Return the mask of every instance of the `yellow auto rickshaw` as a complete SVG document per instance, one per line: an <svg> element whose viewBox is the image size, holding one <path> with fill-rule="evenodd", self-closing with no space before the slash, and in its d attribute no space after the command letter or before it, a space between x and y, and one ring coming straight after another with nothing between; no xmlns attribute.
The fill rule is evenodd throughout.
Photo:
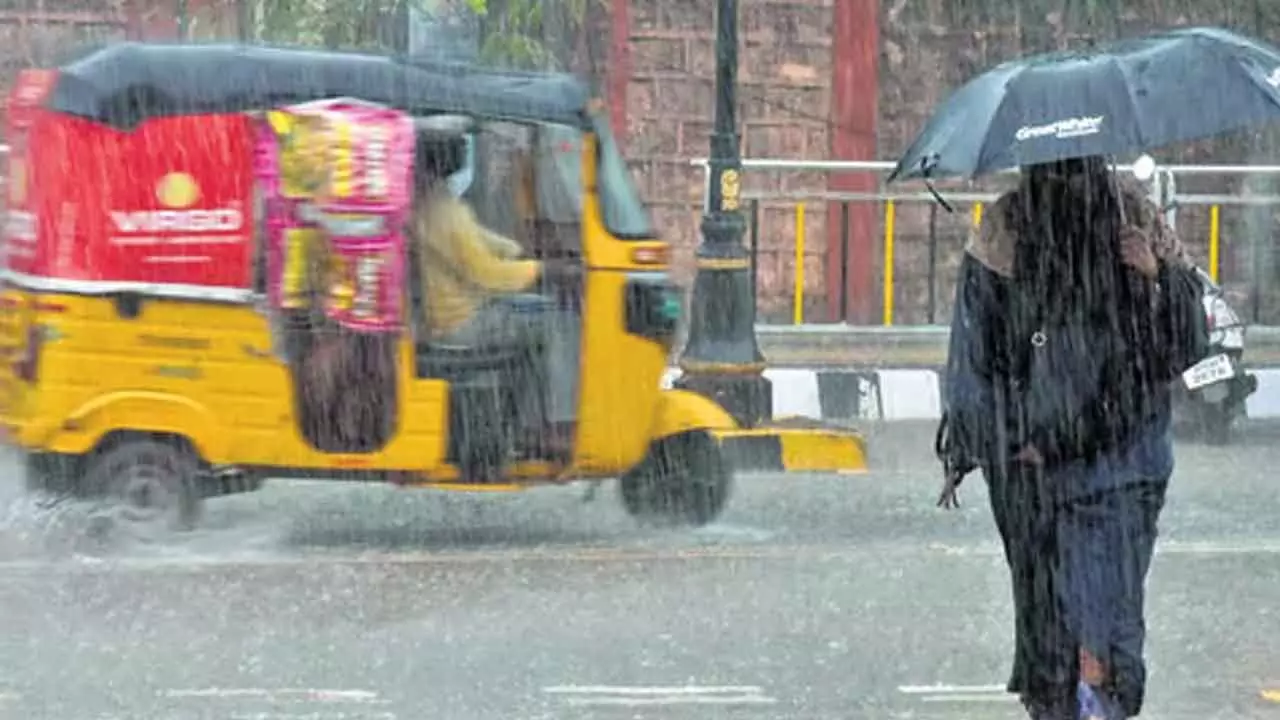
<svg viewBox="0 0 1280 720"><path fill-rule="evenodd" d="M669 255L631 183L602 112L576 80L563 75L500 72L353 54L233 45L157 45L124 43L97 50L57 70L22 73L12 94L7 131L10 153L3 288L0 292L0 428L26 460L28 487L115 499L138 511L130 515L190 527L206 497L255 489L267 476L356 479L460 490L517 490L539 484L620 477L622 502L638 518L697 525L713 520L725 506L735 468L762 470L865 471L863 441L852 431L742 427L706 396L661 387L681 314L679 291L668 278ZM262 192L259 132L271 111L342 98L398 112L416 121L443 115L468 118L464 195L486 226L520 241L530 256L580 264L580 284L543 289L549 300L569 309L578 333L577 411L568 452L546 452L517 438L509 420L511 350L438 347L414 334L423 312L421 262L403 256L414 244L379 246L380 260L348 263L320 290L347 330L318 338L311 305L289 305L296 267L288 243L273 245L270 218L291 196ZM364 364L321 393L305 362L321 349L361 357ZM387 303L361 299L358 284L397 264L406 270ZM359 410L344 415L350 433L317 431L336 410L315 396ZM385 311L384 325L366 323L374 305Z"/></svg>

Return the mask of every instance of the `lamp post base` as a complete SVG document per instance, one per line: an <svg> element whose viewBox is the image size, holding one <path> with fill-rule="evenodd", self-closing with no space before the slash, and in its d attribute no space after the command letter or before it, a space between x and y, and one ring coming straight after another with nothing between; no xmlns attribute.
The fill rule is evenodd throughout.
<svg viewBox="0 0 1280 720"><path fill-rule="evenodd" d="M704 217L702 228L704 243L698 250L696 275L691 299L689 336L679 362L683 375L675 386L699 393L719 403L743 426L754 427L772 418L772 391L770 381L762 375L765 365L755 334L755 298L752 290L751 265L740 239L744 224L740 214L715 212Z"/></svg>

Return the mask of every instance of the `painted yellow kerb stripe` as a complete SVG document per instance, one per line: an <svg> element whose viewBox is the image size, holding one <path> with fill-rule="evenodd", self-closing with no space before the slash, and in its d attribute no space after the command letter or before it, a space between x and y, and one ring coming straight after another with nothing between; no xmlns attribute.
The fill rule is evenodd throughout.
<svg viewBox="0 0 1280 720"><path fill-rule="evenodd" d="M1266 689L1261 691L1261 695L1263 699L1269 702L1280 704L1280 689Z"/></svg>

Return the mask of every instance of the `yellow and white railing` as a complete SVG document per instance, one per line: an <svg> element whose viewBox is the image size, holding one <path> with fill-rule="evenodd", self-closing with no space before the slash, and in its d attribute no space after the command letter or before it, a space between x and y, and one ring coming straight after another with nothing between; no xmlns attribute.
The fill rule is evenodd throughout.
<svg viewBox="0 0 1280 720"><path fill-rule="evenodd" d="M926 190L908 190L914 183L897 192L820 192L744 193L748 211L753 215L749 226L752 236L748 240L754 257L758 249L760 203L790 203L792 213L794 265L791 281L792 324L804 324L806 272L805 261L809 239L808 217L813 205L827 206L836 202L844 206L843 217L847 218L847 207L849 203L872 202L880 206L882 217L881 255L882 259L881 325L891 326L895 323L898 217L900 206L906 204L935 204L937 199ZM1222 207L1232 207L1280 205L1280 196L1170 193L1162 198L1174 223L1181 206L1208 206L1207 251L1206 270L1216 283L1221 279L1222 251ZM744 170L781 172L872 173L883 176L894 166L889 162L799 161L770 159L744 159ZM1171 165L1159 167L1154 185L1157 190L1163 181L1175 190L1175 182L1169 177L1225 175L1280 175L1280 165ZM998 193L940 188L939 193L956 208L967 206L971 224L975 227L981 223L984 206L998 198ZM848 221L841 228L842 257L848 262ZM1118 172L1132 172L1132 166L1119 165ZM705 159L694 159L693 164L706 168ZM1184 233L1184 241L1193 246L1198 244ZM929 280L931 292L936 281L931 272ZM840 305L846 307L847 299L841 298Z"/></svg>

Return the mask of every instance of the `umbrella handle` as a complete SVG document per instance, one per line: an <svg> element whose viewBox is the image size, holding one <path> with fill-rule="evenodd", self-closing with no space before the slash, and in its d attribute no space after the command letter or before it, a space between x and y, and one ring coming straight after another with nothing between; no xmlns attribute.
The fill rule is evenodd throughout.
<svg viewBox="0 0 1280 720"><path fill-rule="evenodd" d="M938 154L934 153L920 158L920 167L921 177L928 191L939 204L949 213L955 213L954 207L946 201L934 186L930 178L932 171L936 166L938 159ZM893 175L896 175L896 168Z"/></svg>
<svg viewBox="0 0 1280 720"><path fill-rule="evenodd" d="M1127 226L1128 223L1124 200L1121 190L1118 177L1118 164L1115 157L1112 155L1110 182L1114 196L1116 199L1120 217L1121 227Z"/></svg>
<svg viewBox="0 0 1280 720"><path fill-rule="evenodd" d="M945 199L936 189L932 182L926 178L924 181L927 189L933 197L948 213L955 213L954 207L949 203Z"/></svg>

